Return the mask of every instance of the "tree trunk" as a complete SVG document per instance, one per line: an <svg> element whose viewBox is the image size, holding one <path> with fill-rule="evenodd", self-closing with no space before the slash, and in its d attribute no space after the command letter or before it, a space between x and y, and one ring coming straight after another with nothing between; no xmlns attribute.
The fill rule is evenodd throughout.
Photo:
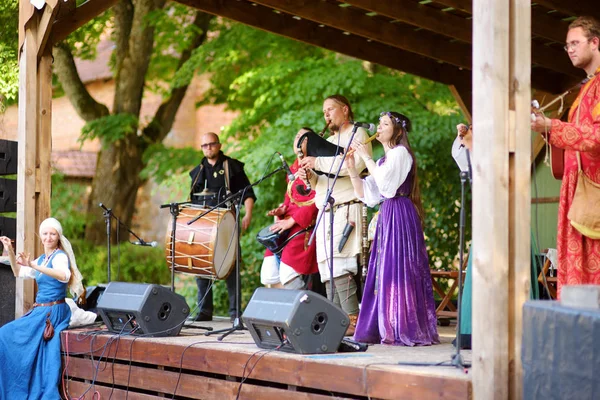
<svg viewBox="0 0 600 400"><path fill-rule="evenodd" d="M86 239L98 244L106 242L107 238L106 222L99 204L101 203L107 208L112 209L112 214L115 218L111 218L111 242L124 241L131 239L126 227L130 227L134 211L138 188L143 183L139 175L144 166L142 161L143 149L139 146L137 137L132 136L112 144L99 153L95 176L88 204L88 211L89 219L86 228ZM117 226L121 227L117 233Z"/></svg>

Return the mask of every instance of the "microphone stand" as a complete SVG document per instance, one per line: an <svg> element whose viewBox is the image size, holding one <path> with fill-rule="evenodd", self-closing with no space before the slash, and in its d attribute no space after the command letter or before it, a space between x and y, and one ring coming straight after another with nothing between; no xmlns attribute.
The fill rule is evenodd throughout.
<svg viewBox="0 0 600 400"><path fill-rule="evenodd" d="M100 203L99 206L104 210L103 214L105 218L107 230L107 249L108 253L107 260L107 283L111 283L111 232L112 228L111 223L111 217L117 221L117 230L120 227L124 227L127 231L137 239L140 245L144 246L148 244L135 233L117 217L112 213L112 209L105 207L103 203Z"/></svg>
<svg viewBox="0 0 600 400"><path fill-rule="evenodd" d="M471 365L466 365L461 354L461 340L462 336L461 331L462 298L463 282L464 245L465 219L466 219L465 212L466 205L465 204L466 199L465 188L467 179L471 185L471 166L469 150L465 148L467 157L468 171L460 171L461 189L461 203L459 227L459 264L458 283L457 312L457 325L456 348L456 352L452 355L451 364L453 366L463 369Z"/></svg>
<svg viewBox="0 0 600 400"><path fill-rule="evenodd" d="M111 221L112 209L108 209L101 203L98 205L104 210L103 215L105 219L107 236L107 283L111 283Z"/></svg>
<svg viewBox="0 0 600 400"><path fill-rule="evenodd" d="M333 302L334 298L335 286L333 274L333 255L334 251L333 238L333 231L335 214L333 208L336 200L332 197L332 193L340 174L341 169L346 158L347 150L350 146L358 129L358 125L354 124L348 144L342 156L342 158L330 186L328 187L322 207L319 211L314 227L313 231L308 242L308 246L310 246L314 240L318 227L327 208L329 206L330 219L329 228L329 240L330 256L327 257L330 276L330 289L331 291L329 300Z"/></svg>
<svg viewBox="0 0 600 400"><path fill-rule="evenodd" d="M240 284L240 233L237 234L235 265L236 283L236 315L232 327L213 331L205 332L206 336L223 333L217 340L221 341L233 332L247 330L242 323L240 316L240 300L241 295ZM235 202L235 214L236 222L239 232L240 220L241 195L249 189L259 184L266 179L278 172L285 169L283 165L263 177L257 181L247 186L235 193L231 194L211 208L200 214L186 223L190 225L207 214L224 204L231 202Z"/></svg>
<svg viewBox="0 0 600 400"><path fill-rule="evenodd" d="M186 201L186 202L173 203L169 203L160 205L160 209L169 207L172 218L171 242L170 245L171 257L170 255L171 267L171 291L175 292L174 282L175 262L175 251L176 229L176 221L179 214L179 206L191 203Z"/></svg>

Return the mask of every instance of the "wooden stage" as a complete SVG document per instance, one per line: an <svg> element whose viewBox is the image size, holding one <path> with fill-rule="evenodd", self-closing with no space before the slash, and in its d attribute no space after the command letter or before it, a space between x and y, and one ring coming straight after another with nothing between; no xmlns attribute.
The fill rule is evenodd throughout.
<svg viewBox="0 0 600 400"><path fill-rule="evenodd" d="M178 337L148 338L116 335L105 331L103 326L90 330L71 330L62 332L63 364L66 368L63 377L69 398L92 398L95 391L103 398L146 400L162 398L189 399L235 399L238 394L240 399L369 399L471 399L471 383L469 374L455 367L447 366L402 366L397 363L449 363L454 350L451 343L456 327L439 327L442 344L436 346L411 348L396 346L373 345L363 353L339 353L323 355L302 355L259 349L247 331L237 331L218 342L219 335L204 336L206 331L195 326L210 326L216 329L231 327L229 319L185 325ZM463 359L471 363L471 351L462 351Z"/></svg>

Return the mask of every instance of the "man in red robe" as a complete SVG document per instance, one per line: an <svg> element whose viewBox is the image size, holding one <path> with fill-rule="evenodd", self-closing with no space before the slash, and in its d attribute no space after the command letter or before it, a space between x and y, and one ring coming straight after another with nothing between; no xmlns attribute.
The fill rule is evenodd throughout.
<svg viewBox="0 0 600 400"><path fill-rule="evenodd" d="M315 190L308 191L306 185L301 179L297 178L288 182L284 203L276 209L269 211L268 215L279 218L271 227L272 232L288 231L288 238L294 237L285 246L277 258L271 251L266 250L261 271L261 283L273 287L283 287L289 289L313 289L313 285L319 282L306 282L308 276L318 271L316 256L316 241L308 245L318 211L314 203ZM309 130L303 128L298 133L294 142L294 151L298 152L297 143L298 139ZM291 166L291 172L296 173L299 167L297 159Z"/></svg>
<svg viewBox="0 0 600 400"><path fill-rule="evenodd" d="M579 17L569 25L565 49L575 67L583 69L587 74L587 78L570 110L568 122L563 122L557 119L550 119L538 114L531 125L532 130L544 134L548 131L550 143L555 146L564 149L564 172L561 186L558 219L557 251L558 255L558 295L559 299L562 285L600 284L600 240L591 239L583 235L573 227L567 217L574 196L578 178L578 164L576 154L580 152L582 168L588 178L600 184L600 22L590 17Z"/></svg>

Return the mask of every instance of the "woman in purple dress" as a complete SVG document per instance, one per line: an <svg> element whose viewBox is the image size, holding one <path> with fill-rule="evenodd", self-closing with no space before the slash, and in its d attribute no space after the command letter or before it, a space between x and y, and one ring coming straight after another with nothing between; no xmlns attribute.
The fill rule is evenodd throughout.
<svg viewBox="0 0 600 400"><path fill-rule="evenodd" d="M367 278L354 339L363 342L410 346L421 345L431 345L439 342L432 285L422 226L424 214L419 191L416 160L409 143L407 134L411 128L410 120L404 115L394 112L385 112L381 114L376 137L384 147L385 155L375 163L362 143L354 142L347 158L348 168L356 195L370 207L380 204L378 220L371 253ZM355 157L361 157L365 162L370 174L364 179L360 178L355 167Z"/></svg>

